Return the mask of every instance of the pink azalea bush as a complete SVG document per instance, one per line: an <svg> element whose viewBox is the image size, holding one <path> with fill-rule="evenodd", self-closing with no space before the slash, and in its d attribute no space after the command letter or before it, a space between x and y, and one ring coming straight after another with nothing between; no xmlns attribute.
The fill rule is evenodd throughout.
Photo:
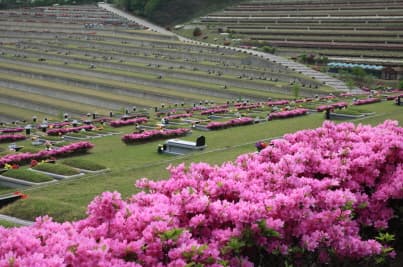
<svg viewBox="0 0 403 267"><path fill-rule="evenodd" d="M403 130L395 122L387 121L375 127L347 123L337 124L326 122L319 128L285 135L283 139L277 139L259 153L241 155L234 163L225 163L220 166L213 166L203 163L170 167L171 176L168 180L158 181L143 179L137 182L137 186L146 190L123 200L118 192L106 192L94 199L87 208L88 218L75 222L56 223L47 217L38 218L33 226L9 229L0 227L0 266L152 266L209 266L214 267L225 266L244 267L259 266L263 262L275 265L281 260L297 266L309 266L313 263L342 262L348 260L354 266L363 259L373 264L375 259L386 258L394 251L386 244L377 240L371 232L386 231L394 213L390 205L394 200L403 200ZM365 234L367 228L373 229Z"/></svg>
<svg viewBox="0 0 403 267"><path fill-rule="evenodd" d="M4 128L0 129L0 133L10 133L23 132L24 130L25 129L21 127L17 127L15 128Z"/></svg>
<svg viewBox="0 0 403 267"><path fill-rule="evenodd" d="M126 143L127 144L132 144L143 143L145 142L168 138L175 137L183 136L190 132L190 130L185 128L180 128L178 129L171 129L157 130L153 130L145 131L141 133L137 133L127 134L122 137L122 141Z"/></svg>
<svg viewBox="0 0 403 267"><path fill-rule="evenodd" d="M120 127L130 125L140 124L148 122L148 118L144 117L138 117L140 118L136 118L124 120L118 120L110 121L110 126L115 127Z"/></svg>
<svg viewBox="0 0 403 267"><path fill-rule="evenodd" d="M39 160L48 158L53 157L63 157L72 154L80 152L84 153L88 151L89 149L93 148L93 144L89 142L78 142L49 150L43 150L35 153L27 152L11 154L6 155L0 158L0 168L8 164L22 164L31 162L31 160Z"/></svg>
<svg viewBox="0 0 403 267"><path fill-rule="evenodd" d="M211 108L213 109L209 109L202 111L201 110L201 115L208 115L215 114L224 113L228 112L228 109L226 108Z"/></svg>
<svg viewBox="0 0 403 267"><path fill-rule="evenodd" d="M71 123L69 122L55 122L57 123L52 123L48 124L48 127L51 128L60 128L71 125Z"/></svg>
<svg viewBox="0 0 403 267"><path fill-rule="evenodd" d="M242 105L238 105L237 104L236 109L239 110L254 109L262 107L261 106L261 104L259 103L253 103L255 104Z"/></svg>
<svg viewBox="0 0 403 267"><path fill-rule="evenodd" d="M285 105L289 104L289 101L287 100L276 100L274 101L269 101L265 103L268 106L274 106Z"/></svg>
<svg viewBox="0 0 403 267"><path fill-rule="evenodd" d="M240 118L232 119L228 121L222 122L211 122L207 124L206 128L210 129L211 130L221 129L231 127L244 125L253 124L254 120L253 118L247 117L242 117Z"/></svg>
<svg viewBox="0 0 403 267"><path fill-rule="evenodd" d="M308 111L308 109L298 108L299 109L290 110L275 112L270 113L268 117L269 120L276 119L288 118L297 116L306 115Z"/></svg>
<svg viewBox="0 0 403 267"><path fill-rule="evenodd" d="M3 134L5 135L0 135L0 143L7 142L12 142L21 140L25 140L26 138L26 136L25 135L17 134Z"/></svg>
<svg viewBox="0 0 403 267"><path fill-rule="evenodd" d="M369 98L365 99L361 99L354 102L353 105L362 105L367 104L376 103L381 101L381 99L377 98Z"/></svg>
<svg viewBox="0 0 403 267"><path fill-rule="evenodd" d="M346 102L336 102L338 103L334 103L327 105L322 105L316 108L316 109L318 112L322 112L326 110L332 110L336 108L340 109L348 106L348 103Z"/></svg>
<svg viewBox="0 0 403 267"><path fill-rule="evenodd" d="M63 135L74 132L76 133L82 131L82 130L89 131L93 130L96 127L92 125L82 125L84 126L72 127L68 128L64 128L48 129L46 133L50 136L56 136Z"/></svg>
<svg viewBox="0 0 403 267"><path fill-rule="evenodd" d="M190 113L182 113L180 114L176 114L164 117L164 119L169 120L177 119L182 118L186 118L191 117L194 115Z"/></svg>

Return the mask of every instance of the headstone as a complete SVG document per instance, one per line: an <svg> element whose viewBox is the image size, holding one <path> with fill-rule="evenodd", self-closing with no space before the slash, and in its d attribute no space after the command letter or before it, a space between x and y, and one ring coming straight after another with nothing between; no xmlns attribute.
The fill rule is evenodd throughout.
<svg viewBox="0 0 403 267"><path fill-rule="evenodd" d="M37 118L38 117L34 116L33 115L32 120L35 124L37 120Z"/></svg>
<svg viewBox="0 0 403 267"><path fill-rule="evenodd" d="M32 127L30 126L32 125L29 125L25 126L25 131L26 135L30 135Z"/></svg>
<svg viewBox="0 0 403 267"><path fill-rule="evenodd" d="M93 120L97 119L96 118L96 113L93 113L92 116Z"/></svg>
<svg viewBox="0 0 403 267"><path fill-rule="evenodd" d="M77 120L73 120L72 122L72 126L75 127L79 126L78 125L78 121Z"/></svg>
<svg viewBox="0 0 403 267"><path fill-rule="evenodd" d="M198 137L196 141L196 145L197 147L204 146L205 146L205 143L206 141L204 136L199 136L201 137Z"/></svg>
<svg viewBox="0 0 403 267"><path fill-rule="evenodd" d="M113 112L111 110L109 113L109 117L113 117Z"/></svg>

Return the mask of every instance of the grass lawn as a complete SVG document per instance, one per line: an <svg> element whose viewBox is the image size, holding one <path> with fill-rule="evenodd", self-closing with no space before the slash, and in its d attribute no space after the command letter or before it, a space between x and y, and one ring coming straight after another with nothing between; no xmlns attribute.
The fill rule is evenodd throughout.
<svg viewBox="0 0 403 267"><path fill-rule="evenodd" d="M95 146L88 155L74 157L74 159L83 159L103 165L111 169L111 172L98 175L88 175L82 178L61 182L40 188L32 188L24 191L30 198L19 201L2 209L1 213L31 220L40 215L48 214L58 221L74 220L85 217L86 205L97 195L104 191L120 191L125 198L139 191L133 186L136 180L143 177L154 179L163 179L168 177L167 166L171 164L176 165L182 162L189 164L193 162L207 162L213 164L220 164L226 161L231 161L241 154L255 151L254 143L258 140L276 137L302 129L319 127L322 123L324 115L320 113L314 113L310 115L282 120L276 120L264 123L241 127L235 127L223 130L204 132L195 130L192 134L182 139L194 140L200 135L205 135L208 147L202 152L183 156L157 155L157 145L164 141L156 141L142 145L128 146L121 141L119 136L110 136L92 140ZM378 104L365 105L363 109L376 112L375 116L370 116L353 121L357 123L377 124L387 119L396 119L403 125L403 109L389 102L376 103ZM124 132L128 132L132 130L131 126L119 128Z"/></svg>
<svg viewBox="0 0 403 267"><path fill-rule="evenodd" d="M2 226L6 228L16 227L20 226L20 225L9 222L4 220L0 220L0 226Z"/></svg>
<svg viewBox="0 0 403 267"><path fill-rule="evenodd" d="M20 168L19 169L11 170L6 171L3 175L9 177L26 181L37 183L52 181L53 180L51 177L44 174L33 172L26 169Z"/></svg>

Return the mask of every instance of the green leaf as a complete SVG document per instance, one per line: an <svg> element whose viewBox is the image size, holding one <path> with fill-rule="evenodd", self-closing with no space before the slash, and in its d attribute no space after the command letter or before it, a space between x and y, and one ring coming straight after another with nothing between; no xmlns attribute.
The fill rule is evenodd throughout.
<svg viewBox="0 0 403 267"><path fill-rule="evenodd" d="M259 228L263 236L268 237L274 237L279 238L280 236L280 234L276 231L270 228L268 228L265 220L262 220L258 222L258 224Z"/></svg>

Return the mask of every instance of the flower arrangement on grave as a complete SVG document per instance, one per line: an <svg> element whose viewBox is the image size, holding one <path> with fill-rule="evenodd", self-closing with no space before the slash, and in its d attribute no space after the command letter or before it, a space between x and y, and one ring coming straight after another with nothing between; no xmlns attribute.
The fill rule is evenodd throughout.
<svg viewBox="0 0 403 267"><path fill-rule="evenodd" d="M236 108L238 111L241 110L246 110L260 108L261 106L261 104L259 103L255 103L253 104L241 105L237 105Z"/></svg>
<svg viewBox="0 0 403 267"><path fill-rule="evenodd" d="M141 133L137 133L127 134L122 137L122 141L128 144L144 143L145 142L174 137L184 136L190 132L190 130L186 128L180 128L178 129L169 129L153 130L145 131Z"/></svg>
<svg viewBox="0 0 403 267"><path fill-rule="evenodd" d="M86 219L75 222L57 223L47 216L38 218L33 226L7 229L0 227L0 265L8 266L11 260L15 266L57 266L61 264L73 266L222 266L258 266L262 262L276 262L304 266L320 264L357 266L359 262L366 262L371 266L375 261L386 262L396 254L389 243L393 238L393 232L402 230L389 223L397 216L402 216L398 203L403 199L403 129L395 122L387 121L376 127L347 123L335 124L327 121L319 128L285 135L282 139L273 140L272 145L258 153L240 155L234 162L215 166L203 163L170 167L170 178L162 181L143 179L135 183L143 190L125 201L118 192L106 192L95 198L88 206Z"/></svg>
<svg viewBox="0 0 403 267"><path fill-rule="evenodd" d="M258 152L259 152L269 146L269 143L263 141L259 141L255 143L255 147L257 148Z"/></svg>
<svg viewBox="0 0 403 267"><path fill-rule="evenodd" d="M306 115L308 111L308 109L301 108L297 108L299 109L281 111L277 112L273 112L269 114L268 118L269 120L276 119L288 118L297 116Z"/></svg>
<svg viewBox="0 0 403 267"><path fill-rule="evenodd" d="M148 122L148 118L144 117L140 117L138 118L123 120L117 120L111 121L109 122L110 126L115 127L121 127L123 126L132 125L146 123Z"/></svg>
<svg viewBox="0 0 403 267"><path fill-rule="evenodd" d="M26 138L26 136L25 135L17 134L2 134L4 135L0 135L0 143L7 142L12 142L16 141L25 140Z"/></svg>
<svg viewBox="0 0 403 267"><path fill-rule="evenodd" d="M264 103L265 105L270 106L275 106L288 105L289 103L289 101L287 100L279 100L275 101L269 101Z"/></svg>

